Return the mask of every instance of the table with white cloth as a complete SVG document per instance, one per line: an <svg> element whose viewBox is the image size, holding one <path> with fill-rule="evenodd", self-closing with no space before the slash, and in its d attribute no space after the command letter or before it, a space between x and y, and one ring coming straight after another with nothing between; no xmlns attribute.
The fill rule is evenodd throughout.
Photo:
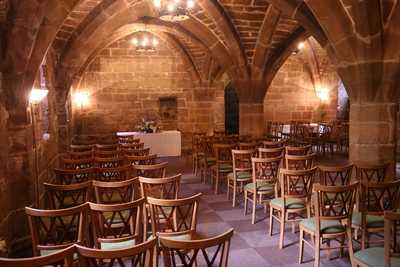
<svg viewBox="0 0 400 267"><path fill-rule="evenodd" d="M117 132L117 136L133 136L140 139L140 141L144 143L144 146L150 148L150 154L156 154L161 157L177 156L181 156L181 131L172 130L170 131L163 131L154 133L132 132Z"/></svg>

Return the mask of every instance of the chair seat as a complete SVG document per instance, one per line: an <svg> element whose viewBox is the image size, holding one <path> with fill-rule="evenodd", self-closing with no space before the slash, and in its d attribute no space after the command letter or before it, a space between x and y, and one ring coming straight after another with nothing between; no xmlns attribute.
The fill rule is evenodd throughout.
<svg viewBox="0 0 400 267"><path fill-rule="evenodd" d="M102 250L118 250L127 248L132 247L136 245L136 241L132 239L133 240L129 240L118 242L109 242L111 243L106 242L102 242L100 245Z"/></svg>
<svg viewBox="0 0 400 267"><path fill-rule="evenodd" d="M269 192L267 191L273 192L274 190L274 184L273 184L266 182L257 182L256 186L256 190L260 192ZM244 189L247 191L253 191L254 189L254 183L249 183L245 185Z"/></svg>
<svg viewBox="0 0 400 267"><path fill-rule="evenodd" d="M369 266L374 267L384 267L384 248L382 247L371 247L373 248L369 248L355 252L354 254L354 258ZM390 260L390 266L393 267L399 267L400 265L400 257L391 257Z"/></svg>
<svg viewBox="0 0 400 267"><path fill-rule="evenodd" d="M64 249L53 249L45 250L47 249L44 249L40 250L40 256L48 256L55 253L62 251ZM79 255L77 253L73 253L73 260L76 261L79 259Z"/></svg>
<svg viewBox="0 0 400 267"><path fill-rule="evenodd" d="M243 171L239 171L241 172L236 172L236 181L246 181L252 179L252 174L249 172ZM234 174L233 172L228 174L228 179L233 180L234 180Z"/></svg>
<svg viewBox="0 0 400 267"><path fill-rule="evenodd" d="M293 198L287 198L286 201L286 209L300 209L305 208L305 204L303 199ZM276 198L271 200L270 205L273 206L283 209L284 203L283 198Z"/></svg>
<svg viewBox="0 0 400 267"><path fill-rule="evenodd" d="M212 165L216 163L216 158L212 157L207 157L206 160L207 165Z"/></svg>
<svg viewBox="0 0 400 267"><path fill-rule="evenodd" d="M225 173L229 173L232 172L233 168L232 165L228 164L220 164L218 165L219 167L219 172ZM216 171L217 165L213 165L212 168L215 172Z"/></svg>
<svg viewBox="0 0 400 267"><path fill-rule="evenodd" d="M384 226L384 220L383 216L368 215L366 216L367 226L369 228L383 228ZM362 222L362 216L360 212L354 212L352 218L352 225L361 226Z"/></svg>
<svg viewBox="0 0 400 267"><path fill-rule="evenodd" d="M344 232L346 230L344 226L342 225L340 221L336 220L321 220L321 229L320 229L323 234L332 234ZM315 216L311 218L305 219L300 222L300 225L308 230L312 232L316 232L316 221Z"/></svg>

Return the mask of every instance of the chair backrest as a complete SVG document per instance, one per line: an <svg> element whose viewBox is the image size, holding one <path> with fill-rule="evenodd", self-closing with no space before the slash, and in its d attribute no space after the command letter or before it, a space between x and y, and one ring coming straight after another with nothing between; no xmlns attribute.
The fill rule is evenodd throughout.
<svg viewBox="0 0 400 267"><path fill-rule="evenodd" d="M60 159L61 167L64 169L69 169L73 170L80 169L85 169L94 167L94 160L93 156L88 158L73 159L69 158L62 158Z"/></svg>
<svg viewBox="0 0 400 267"><path fill-rule="evenodd" d="M238 145L239 150L256 150L257 148L257 143L255 142L240 142Z"/></svg>
<svg viewBox="0 0 400 267"><path fill-rule="evenodd" d="M256 187L256 183L261 181L266 182L273 184L275 184L278 180L278 175L282 160L282 157L276 157L274 158L251 158L252 168L252 178L254 186Z"/></svg>
<svg viewBox="0 0 400 267"><path fill-rule="evenodd" d="M74 266L73 263L73 255L76 249L73 245L69 247L64 249L46 256L40 256L29 258L0 258L0 266L5 267L47 267L51 266L56 267L56 266L63 267L70 267Z"/></svg>
<svg viewBox="0 0 400 267"><path fill-rule="evenodd" d="M166 173L166 169L168 165L168 162L161 162L163 163L159 163L150 165L135 165L133 166L136 171L136 176L139 176L149 178L161 178L165 177Z"/></svg>
<svg viewBox="0 0 400 267"><path fill-rule="evenodd" d="M118 143L120 144L124 144L139 143L140 141L140 139L139 138L135 138L134 135L129 135L127 136L118 136Z"/></svg>
<svg viewBox="0 0 400 267"><path fill-rule="evenodd" d="M131 202L118 204L103 204L89 203L94 241L95 247L105 249L110 243L114 243L133 240L137 243L141 243L145 238L146 234L147 224L144 219L144 211L145 199L143 198Z"/></svg>
<svg viewBox="0 0 400 267"><path fill-rule="evenodd" d="M367 215L383 215L384 211L395 211L399 208L400 194L400 180L389 182L378 182L380 183L364 181L361 182L360 203L359 202L361 212L363 217Z"/></svg>
<svg viewBox="0 0 400 267"><path fill-rule="evenodd" d="M306 155L311 153L312 151L312 147L311 145L308 145L304 146L286 146L286 155Z"/></svg>
<svg viewBox="0 0 400 267"><path fill-rule="evenodd" d="M125 156L127 162L132 165L152 165L156 164L157 156L156 154L152 154L152 155L139 156L133 155L129 155Z"/></svg>
<svg viewBox="0 0 400 267"><path fill-rule="evenodd" d="M251 172L252 168L251 162L251 158L255 156L256 152L256 150L240 150L232 149L232 161L233 171L236 178L236 173L239 172Z"/></svg>
<svg viewBox="0 0 400 267"><path fill-rule="evenodd" d="M313 186L313 200L312 202L314 206L316 225L316 231L320 233L321 225L321 221L332 220L346 220L351 222L352 215L353 209L355 203L358 184L357 182L352 184L341 186L334 186L315 184Z"/></svg>
<svg viewBox="0 0 400 267"><path fill-rule="evenodd" d="M153 238L147 241L137 245L127 248L123 249L109 250L104 250L84 247L82 246L76 245L76 248L79 254L79 266L86 267L101 267L105 266L105 262L108 262L107 266L122 267L128 266L132 266L151 267L156 266L156 252L157 240Z"/></svg>
<svg viewBox="0 0 400 267"><path fill-rule="evenodd" d="M34 256L49 254L52 251L62 249L74 244L80 243L85 244L87 235L87 218L88 204L86 203L79 206L65 209L51 210L43 210L26 207L25 209L28 219L32 240L33 252Z"/></svg>
<svg viewBox="0 0 400 267"><path fill-rule="evenodd" d="M95 147L96 152L103 151L115 151L119 149L119 145L117 144L96 144Z"/></svg>
<svg viewBox="0 0 400 267"><path fill-rule="evenodd" d="M258 148L258 157L263 158L273 158L277 157L284 156L285 147L278 147L276 148Z"/></svg>
<svg viewBox="0 0 400 267"><path fill-rule="evenodd" d="M63 169L55 168L54 170L53 168L54 174L55 174L54 179L57 184L69 184L80 183L92 180L95 178L96 174L96 168L80 169L73 170L67 169Z"/></svg>
<svg viewBox="0 0 400 267"><path fill-rule="evenodd" d="M384 267L391 267L390 262L391 257L400 257L400 246L398 242L400 220L400 212L390 212L386 211L384 214Z"/></svg>
<svg viewBox="0 0 400 267"><path fill-rule="evenodd" d="M285 168L293 170L303 170L310 169L313 167L314 163L315 154L310 154L306 155L286 155L285 158Z"/></svg>
<svg viewBox="0 0 400 267"><path fill-rule="evenodd" d="M123 157L112 157L102 158L96 157L95 160L95 164L97 168L111 168L120 167L126 165L126 159Z"/></svg>
<svg viewBox="0 0 400 267"><path fill-rule="evenodd" d="M284 142L282 141L263 141L263 146L261 147L266 148L280 148L284 147Z"/></svg>
<svg viewBox="0 0 400 267"><path fill-rule="evenodd" d="M141 190L142 197L149 197L161 199L177 199L179 194L181 178L181 174L169 177L157 178L151 178L139 177L140 186Z"/></svg>
<svg viewBox="0 0 400 267"><path fill-rule="evenodd" d="M127 150L132 149L132 150L143 149L144 147L144 143L130 143L128 144L122 144L120 145L122 149L129 149Z"/></svg>
<svg viewBox="0 0 400 267"><path fill-rule="evenodd" d="M228 267L228 262L231 239L235 231L231 228L226 232L217 236L205 239L199 239L187 241L185 240L175 240L161 237L160 241L164 257L164 267L181 266L185 266L189 267L194 266L206 266L210 267L214 266L223 267Z"/></svg>
<svg viewBox="0 0 400 267"><path fill-rule="evenodd" d="M77 152L73 151L69 151L66 153L64 158L69 159L92 159L94 154L95 153L91 150L89 151Z"/></svg>
<svg viewBox="0 0 400 267"><path fill-rule="evenodd" d="M87 182L72 184L65 185L61 184L57 184L43 183L45 190L45 194L49 204L49 209L63 209L81 205L88 201L89 201L90 197L91 181L87 181Z"/></svg>
<svg viewBox="0 0 400 267"><path fill-rule="evenodd" d="M349 164L351 165L339 166L324 166L322 165L318 166L319 172L320 183L323 185L329 185L333 186L346 185L350 184L352 175L353 165Z"/></svg>
<svg viewBox="0 0 400 267"><path fill-rule="evenodd" d="M88 152L86 151L92 152L93 148L94 150L94 145L89 144L87 145L76 145L72 144L71 146L70 144L70 150L74 152Z"/></svg>
<svg viewBox="0 0 400 267"><path fill-rule="evenodd" d="M356 164L356 176L359 181L381 182L385 181L386 173L389 166L389 164L370 165L364 164Z"/></svg>
<svg viewBox="0 0 400 267"><path fill-rule="evenodd" d="M150 148L143 148L139 149L123 149L123 151L124 155L129 156L146 156L150 154Z"/></svg>
<svg viewBox="0 0 400 267"><path fill-rule="evenodd" d="M232 163L232 155L231 150L234 148L233 145L229 144L214 144L213 146L215 158L216 158L216 162L217 164L226 163Z"/></svg>
<svg viewBox="0 0 400 267"><path fill-rule="evenodd" d="M138 198L140 194L138 191L138 178L132 178L132 179L121 181L106 182L102 181L93 181L92 183L94 191L95 202L101 204L117 204L130 202Z"/></svg>
<svg viewBox="0 0 400 267"><path fill-rule="evenodd" d="M130 165L126 165L124 166L115 167L103 168L96 168L96 175L95 179L99 181L110 182L128 180L133 178L137 176L134 175L134 170L132 166Z"/></svg>
<svg viewBox="0 0 400 267"><path fill-rule="evenodd" d="M309 200L311 195L313 183L315 178L315 176L317 169L316 167L306 170L291 170L280 168L280 176L281 194L285 202L286 198L301 198Z"/></svg>
<svg viewBox="0 0 400 267"><path fill-rule="evenodd" d="M104 150L96 150L94 154L96 158L107 158L105 159L112 158L123 158L124 154L122 150Z"/></svg>
<svg viewBox="0 0 400 267"><path fill-rule="evenodd" d="M197 224L197 216L201 194L200 193L190 197L179 199L159 199L147 197L147 201L150 206L150 212L152 232L153 236L160 236L164 233L191 233L195 232Z"/></svg>

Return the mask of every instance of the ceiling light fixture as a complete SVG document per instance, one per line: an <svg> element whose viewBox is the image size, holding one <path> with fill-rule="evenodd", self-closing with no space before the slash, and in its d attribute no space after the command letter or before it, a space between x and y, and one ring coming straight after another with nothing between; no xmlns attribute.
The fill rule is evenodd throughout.
<svg viewBox="0 0 400 267"><path fill-rule="evenodd" d="M194 8L195 4L195 0L153 0L154 7L158 10L159 14L159 18L162 20L172 22L177 22L186 20L190 18L189 13L190 15L190 11Z"/></svg>
<svg viewBox="0 0 400 267"><path fill-rule="evenodd" d="M140 32L137 32L131 40L131 43L136 47L136 51L141 52L154 52L159 44L159 39L151 34L151 33L144 31Z"/></svg>

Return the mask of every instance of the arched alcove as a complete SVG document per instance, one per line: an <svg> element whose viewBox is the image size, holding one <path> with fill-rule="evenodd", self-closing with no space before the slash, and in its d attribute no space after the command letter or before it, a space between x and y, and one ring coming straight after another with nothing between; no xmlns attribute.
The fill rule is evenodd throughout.
<svg viewBox="0 0 400 267"><path fill-rule="evenodd" d="M225 132L229 134L239 134L239 99L236 91L235 88L234 89L230 83L225 89L224 93L225 113Z"/></svg>

